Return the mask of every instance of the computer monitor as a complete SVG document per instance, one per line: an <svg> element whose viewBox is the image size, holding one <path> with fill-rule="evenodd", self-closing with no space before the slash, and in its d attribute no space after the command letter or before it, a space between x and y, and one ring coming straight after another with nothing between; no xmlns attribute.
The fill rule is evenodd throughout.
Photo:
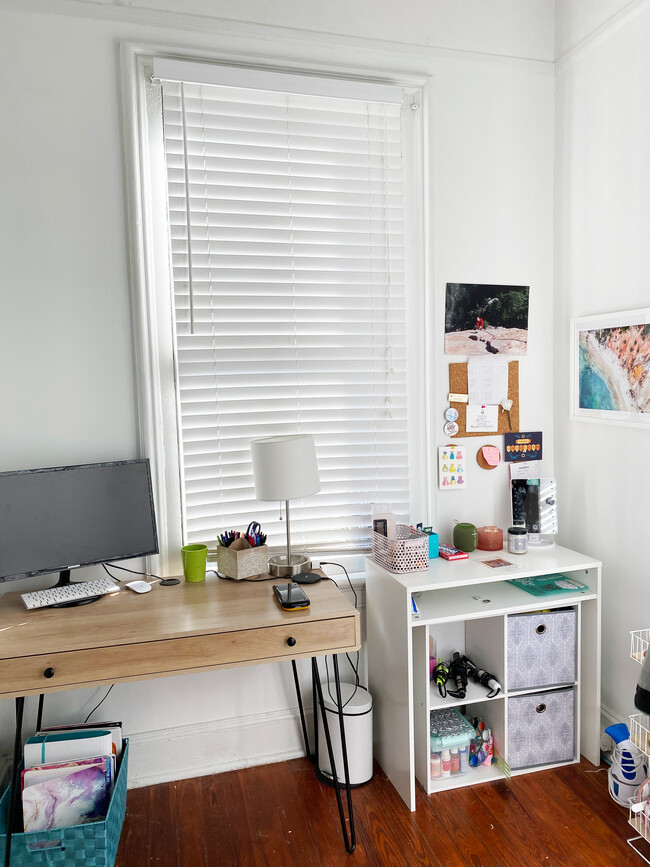
<svg viewBox="0 0 650 867"><path fill-rule="evenodd" d="M58 586L70 583L70 569L159 553L149 461L142 459L7 472L0 473L0 583L37 575L60 572Z"/></svg>

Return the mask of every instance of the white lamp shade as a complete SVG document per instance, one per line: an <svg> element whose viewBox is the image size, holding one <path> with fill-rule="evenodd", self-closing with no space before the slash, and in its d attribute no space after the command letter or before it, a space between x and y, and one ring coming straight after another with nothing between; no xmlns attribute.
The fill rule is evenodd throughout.
<svg viewBox="0 0 650 867"><path fill-rule="evenodd" d="M283 501L306 496L316 493L320 490L320 484L313 436L306 434L299 434L256 439L251 441L251 447L256 496L260 501Z"/></svg>

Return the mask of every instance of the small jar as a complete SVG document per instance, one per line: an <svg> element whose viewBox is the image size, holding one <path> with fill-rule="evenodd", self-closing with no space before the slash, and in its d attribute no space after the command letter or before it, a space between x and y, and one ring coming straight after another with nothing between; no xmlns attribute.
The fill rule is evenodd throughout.
<svg viewBox="0 0 650 867"><path fill-rule="evenodd" d="M527 554L528 536L527 530L523 527L516 526L508 528L508 551L512 554Z"/></svg>

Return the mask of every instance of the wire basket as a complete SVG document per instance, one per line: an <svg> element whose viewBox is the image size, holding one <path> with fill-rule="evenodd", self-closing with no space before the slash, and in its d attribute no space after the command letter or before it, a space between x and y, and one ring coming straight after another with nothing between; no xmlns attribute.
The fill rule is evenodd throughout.
<svg viewBox="0 0 650 867"><path fill-rule="evenodd" d="M414 529L407 525L397 524L395 528L395 538L389 538L377 532L372 532L372 559L392 572L399 573L428 570L429 564L429 536Z"/></svg>
<svg viewBox="0 0 650 867"><path fill-rule="evenodd" d="M634 844L642 839L650 844L650 807L649 792L650 781L647 780L639 786L635 793L629 800L629 816L628 821L630 826L636 831L639 836L628 838L627 842L643 859L646 863L650 864L650 862L644 853ZM647 846L644 845L647 853Z"/></svg>
<svg viewBox="0 0 650 867"><path fill-rule="evenodd" d="M629 725L630 739L641 751L650 757L650 718L644 714L634 714L629 717L630 727Z"/></svg>
<svg viewBox="0 0 650 867"><path fill-rule="evenodd" d="M631 658L640 664L642 664L650 645L650 629L645 629L630 631L631 641L630 654Z"/></svg>

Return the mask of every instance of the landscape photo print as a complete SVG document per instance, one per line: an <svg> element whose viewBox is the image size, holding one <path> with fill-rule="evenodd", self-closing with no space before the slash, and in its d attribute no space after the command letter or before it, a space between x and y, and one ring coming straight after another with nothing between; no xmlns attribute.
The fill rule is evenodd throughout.
<svg viewBox="0 0 650 867"><path fill-rule="evenodd" d="M527 351L529 292L529 286L515 286L480 284L446 283L445 336L444 350L446 354L477 355L525 355Z"/></svg>
<svg viewBox="0 0 650 867"><path fill-rule="evenodd" d="M573 382L572 387L572 414L576 418L632 424L650 424L650 308L634 311L579 318L572 323Z"/></svg>

